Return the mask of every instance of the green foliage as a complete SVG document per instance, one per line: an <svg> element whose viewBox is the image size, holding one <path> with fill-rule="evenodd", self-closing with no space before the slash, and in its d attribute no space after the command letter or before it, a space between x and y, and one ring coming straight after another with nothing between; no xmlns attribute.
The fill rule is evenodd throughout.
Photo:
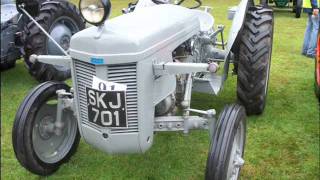
<svg viewBox="0 0 320 180"><path fill-rule="evenodd" d="M245 154L245 165L242 171L242 179L319 179L319 107L313 91L314 74L313 70L314 60L303 57L300 53L306 21L306 16L296 20L290 11L275 10L275 28L273 52L268 101L264 114L260 116L248 117L248 130ZM57 172L47 179L179 179L203 179L209 143L207 131L194 131L188 136L178 133L156 133L154 145L146 154L138 155L107 155L91 147L82 140L76 155ZM1 179L39 179L39 177L28 172L17 162L12 148L11 135L14 117L20 103L27 94L37 83L27 72L22 61L19 61L14 69L1 73ZM215 108L220 111L225 104L236 102L236 76L230 75L223 92L217 97L201 94L193 94L192 108ZM227 32L232 22L227 20L227 7L237 4L235 0L227 3L223 0L210 1L206 0L204 4L214 6L213 13L215 17L216 24L225 24ZM113 1L113 16L120 15L120 9L127 6L128 0Z"/></svg>

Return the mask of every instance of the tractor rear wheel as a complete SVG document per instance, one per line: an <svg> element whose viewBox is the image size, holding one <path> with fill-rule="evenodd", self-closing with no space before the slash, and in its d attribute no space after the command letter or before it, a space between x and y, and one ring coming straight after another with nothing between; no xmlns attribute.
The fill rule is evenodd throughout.
<svg viewBox="0 0 320 180"><path fill-rule="evenodd" d="M66 1L60 0L54 0L50 1L42 2L39 15L35 18L38 23L51 35L64 50L68 50L70 42L71 36L77 32L85 28L84 22L80 15L80 14L76 7L72 4ZM44 55L64 55L55 45L32 21L25 28L25 33L26 35L24 51L25 49L25 62L29 70L30 74L34 76L38 81L42 82L52 80L63 81L70 77L71 75L70 69L62 66L52 65L36 62L35 63L31 62L29 58L31 54Z"/></svg>
<svg viewBox="0 0 320 180"><path fill-rule="evenodd" d="M236 57L238 57L237 64L237 71L238 75L237 86L237 97L241 104L245 106L248 115L257 114L261 114L264 110L266 102L270 69L273 37L273 11L269 8L258 6L254 7L249 7L243 29L240 35L239 49L236 53Z"/></svg>
<svg viewBox="0 0 320 180"><path fill-rule="evenodd" d="M16 45L17 44L8 43L14 41L14 35L18 30L18 26L17 28L16 22L12 22L10 19L9 21L5 21L5 23L1 23L1 50L0 67L0 71L9 69L14 67L17 59L20 59L21 55L21 53ZM7 9L2 10L7 12L2 12L5 14L9 13L10 9L6 10ZM5 3L14 3L10 1L9 2L5 2L1 1L1 6ZM5 16L7 15L3 15L1 16Z"/></svg>

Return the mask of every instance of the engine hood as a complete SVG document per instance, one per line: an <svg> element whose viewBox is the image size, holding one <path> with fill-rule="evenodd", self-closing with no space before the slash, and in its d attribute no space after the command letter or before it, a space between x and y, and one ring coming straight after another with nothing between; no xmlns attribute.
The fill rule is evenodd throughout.
<svg viewBox="0 0 320 180"><path fill-rule="evenodd" d="M143 58L164 48L168 48L175 49L180 44L190 38L200 30L199 20L194 11L180 6L172 5L158 5L151 7L143 8L138 11L120 16L106 21L104 27L91 27L79 32L72 37L70 47L70 53L73 58L84 59L88 60L91 57L98 57L110 60L123 60L128 59L135 60Z"/></svg>

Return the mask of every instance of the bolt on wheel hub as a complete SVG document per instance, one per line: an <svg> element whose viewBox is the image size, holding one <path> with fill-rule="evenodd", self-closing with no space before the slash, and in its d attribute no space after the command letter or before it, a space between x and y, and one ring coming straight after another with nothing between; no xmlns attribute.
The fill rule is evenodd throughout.
<svg viewBox="0 0 320 180"><path fill-rule="evenodd" d="M238 179L240 170L242 166L243 166L245 162L243 158L242 159L244 144L244 140L243 142L244 134L244 125L240 123L237 129L234 139L231 151L228 169L227 178L227 179L232 180L236 180Z"/></svg>

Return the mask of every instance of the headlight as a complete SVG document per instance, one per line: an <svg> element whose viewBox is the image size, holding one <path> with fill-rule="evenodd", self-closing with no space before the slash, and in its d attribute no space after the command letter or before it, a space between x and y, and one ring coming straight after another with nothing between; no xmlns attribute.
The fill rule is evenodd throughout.
<svg viewBox="0 0 320 180"><path fill-rule="evenodd" d="M88 23L96 25L101 25L108 17L110 13L111 5L110 1L108 0L80 0L79 4L80 12L82 16Z"/></svg>

